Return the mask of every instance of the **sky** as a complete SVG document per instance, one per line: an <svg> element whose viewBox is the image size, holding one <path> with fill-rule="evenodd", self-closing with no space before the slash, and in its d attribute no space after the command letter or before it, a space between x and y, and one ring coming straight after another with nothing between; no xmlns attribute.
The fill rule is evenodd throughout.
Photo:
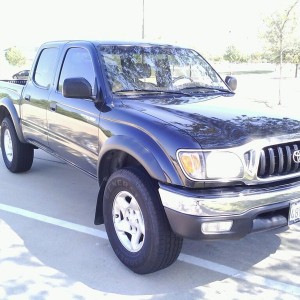
<svg viewBox="0 0 300 300"><path fill-rule="evenodd" d="M20 48L28 55L42 43L50 40L71 39L97 39L101 40L114 39L121 40L140 39L142 35L143 0L86 0L82 1L58 0L2 0L0 5L1 11L0 48L0 55L3 50L13 46ZM144 0L144 10L145 38L149 40L158 40L191 46L202 52L213 55L222 54L228 45L233 44L244 53L258 51L263 46L258 36L264 25L263 20L279 7L288 4L287 0L179 0ZM300 6L296 10L300 10Z"/></svg>

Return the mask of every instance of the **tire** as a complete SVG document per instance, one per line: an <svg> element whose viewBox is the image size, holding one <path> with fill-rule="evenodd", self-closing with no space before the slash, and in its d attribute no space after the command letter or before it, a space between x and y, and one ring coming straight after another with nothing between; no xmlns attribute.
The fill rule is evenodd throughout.
<svg viewBox="0 0 300 300"><path fill-rule="evenodd" d="M104 217L104 221L108 237L114 252L122 263L134 272L140 274L148 274L165 268L172 264L177 258L181 250L183 239L174 234L170 226L159 198L159 194L150 177L138 169L120 169L112 174L107 183L104 193L104 201L103 205Z"/></svg>
<svg viewBox="0 0 300 300"><path fill-rule="evenodd" d="M34 150L32 146L28 144L21 143L16 133L12 120L6 117L3 121L1 125L1 148L3 159L7 169L14 173L26 172L31 168L33 161L34 154Z"/></svg>

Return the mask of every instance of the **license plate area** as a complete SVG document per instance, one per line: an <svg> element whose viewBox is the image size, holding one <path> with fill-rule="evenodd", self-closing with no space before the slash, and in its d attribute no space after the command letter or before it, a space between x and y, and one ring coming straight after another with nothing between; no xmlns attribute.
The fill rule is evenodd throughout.
<svg viewBox="0 0 300 300"><path fill-rule="evenodd" d="M290 203L289 218L288 224L290 225L296 223L300 221L300 199L296 201Z"/></svg>

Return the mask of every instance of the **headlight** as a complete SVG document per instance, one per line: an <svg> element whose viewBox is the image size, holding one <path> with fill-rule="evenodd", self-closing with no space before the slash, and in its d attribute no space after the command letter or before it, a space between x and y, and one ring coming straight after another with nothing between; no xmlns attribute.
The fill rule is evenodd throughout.
<svg viewBox="0 0 300 300"><path fill-rule="evenodd" d="M206 161L206 172L207 178L212 179L216 179L223 178L221 179L235 178L239 178L243 177L243 165L239 157L235 153L222 151L216 151L214 152L209 152L205 155Z"/></svg>
<svg viewBox="0 0 300 300"><path fill-rule="evenodd" d="M243 164L239 156L232 152L222 150L204 151L179 150L177 154L178 159L181 167L188 178L195 180L214 180L221 179L221 180L242 178L244 173L244 169Z"/></svg>

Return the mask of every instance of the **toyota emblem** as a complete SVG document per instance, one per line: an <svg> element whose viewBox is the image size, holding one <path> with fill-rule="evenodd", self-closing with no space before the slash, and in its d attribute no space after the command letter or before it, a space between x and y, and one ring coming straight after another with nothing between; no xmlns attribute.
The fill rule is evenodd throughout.
<svg viewBox="0 0 300 300"><path fill-rule="evenodd" d="M293 152L293 159L295 163L300 163L300 150L297 150Z"/></svg>

